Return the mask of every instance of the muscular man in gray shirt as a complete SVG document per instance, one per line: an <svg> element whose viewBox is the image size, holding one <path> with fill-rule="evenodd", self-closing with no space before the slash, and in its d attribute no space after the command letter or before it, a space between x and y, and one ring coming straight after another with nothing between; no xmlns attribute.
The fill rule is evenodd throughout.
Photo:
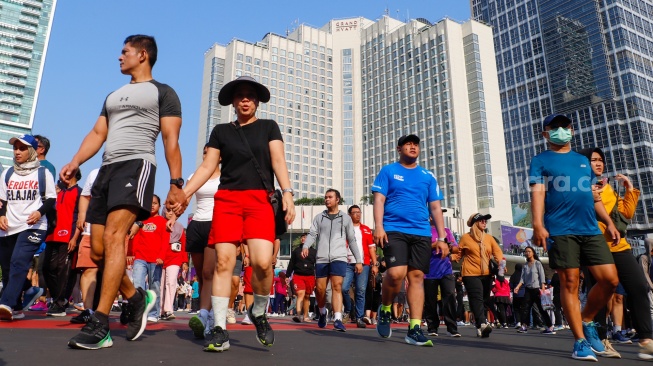
<svg viewBox="0 0 653 366"><path fill-rule="evenodd" d="M106 98L101 114L92 130L85 138L71 162L62 168L60 178L67 183L83 163L95 155L106 141L102 165L92 189L87 219L91 226L92 259L103 267L103 277L100 300L96 311L79 333L68 342L69 347L83 349L98 349L113 346L109 330L108 314L119 289L129 302L121 320L127 323L127 340L136 340L144 331L147 321L147 314L155 304L157 296L154 292L135 288L126 274L125 239L134 222L149 217L153 197L156 163L154 154L156 138L161 131L171 178L171 187L167 201L176 202L184 201L181 174L181 154L178 143L181 120L181 111L179 99L172 88L153 80L152 68L157 58L157 47L153 36L134 35L126 38L119 60L121 72L131 77L130 83L113 92ZM148 275L160 276L161 272L156 265Z"/></svg>

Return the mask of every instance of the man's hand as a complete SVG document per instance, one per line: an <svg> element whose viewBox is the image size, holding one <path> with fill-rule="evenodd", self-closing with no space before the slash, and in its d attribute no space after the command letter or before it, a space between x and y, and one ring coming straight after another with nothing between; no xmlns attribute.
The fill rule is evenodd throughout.
<svg viewBox="0 0 653 366"><path fill-rule="evenodd" d="M163 265L164 263L162 259L158 258L156 260L156 265Z"/></svg>
<svg viewBox="0 0 653 366"><path fill-rule="evenodd" d="M385 244L388 243L388 238L386 232L385 232L383 227L376 227L374 231L374 241L376 245L382 247L380 248L384 248Z"/></svg>
<svg viewBox="0 0 653 366"><path fill-rule="evenodd" d="M372 265L371 268L371 272L373 276L376 276L377 275L379 271L378 266Z"/></svg>
<svg viewBox="0 0 653 366"><path fill-rule="evenodd" d="M546 248L546 242L549 237L549 232L542 226L536 226L538 227L534 227L533 237L533 243L537 246Z"/></svg>
<svg viewBox="0 0 653 366"><path fill-rule="evenodd" d="M79 164L73 161L71 161L62 168L60 172L60 179L67 184L69 184L72 177L74 177L79 169Z"/></svg>
<svg viewBox="0 0 653 366"><path fill-rule="evenodd" d="M168 195L165 202L166 210L174 212L177 217L181 216L187 207L186 203L187 199L186 198L183 190L175 185L171 185Z"/></svg>
<svg viewBox="0 0 653 366"><path fill-rule="evenodd" d="M29 216L27 220L27 224L29 225L33 225L37 223L40 220L41 216L40 212L36 211L33 211Z"/></svg>
<svg viewBox="0 0 653 366"><path fill-rule="evenodd" d="M620 241L621 237L619 232L615 226L611 221L607 226L606 229L610 234L613 240L613 241L610 246L616 246Z"/></svg>
<svg viewBox="0 0 653 366"><path fill-rule="evenodd" d="M436 254L441 254L441 258L443 259L447 257L449 255L450 249L449 251L449 246L446 242L442 241L437 241L436 244L437 248L436 250Z"/></svg>
<svg viewBox="0 0 653 366"><path fill-rule="evenodd" d="M356 263L355 266L355 273L358 274L362 273L363 267L364 266L360 263Z"/></svg>
<svg viewBox="0 0 653 366"><path fill-rule="evenodd" d="M0 229L7 231L8 229L8 220L6 216L0 216Z"/></svg>
<svg viewBox="0 0 653 366"><path fill-rule="evenodd" d="M129 239L133 239L136 234L137 234L140 229L140 227L135 223L134 223L131 228L129 232Z"/></svg>
<svg viewBox="0 0 653 366"><path fill-rule="evenodd" d="M127 256L126 259L126 263L128 266L132 266L134 262L135 258L134 256Z"/></svg>
<svg viewBox="0 0 653 366"><path fill-rule="evenodd" d="M76 223L76 226L79 231L84 231L85 223L86 219L86 212L79 212L78 215L78 219Z"/></svg>

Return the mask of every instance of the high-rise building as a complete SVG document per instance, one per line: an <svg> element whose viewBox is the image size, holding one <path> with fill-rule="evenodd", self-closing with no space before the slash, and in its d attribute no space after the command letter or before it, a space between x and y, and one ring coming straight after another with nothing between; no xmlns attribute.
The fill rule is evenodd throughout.
<svg viewBox="0 0 653 366"><path fill-rule="evenodd" d="M286 155L292 183L299 197L321 197L326 189L333 187L341 191L347 204L359 203L369 197L371 184L381 167L397 160L396 142L401 135L412 133L419 135L423 141L419 163L435 174L445 194L444 204L462 217L476 212L491 213L495 219L511 221L507 166L491 28L476 21L460 23L445 19L433 25L423 18L406 23L384 16L375 22L361 17L332 20L319 29L302 24L285 36L270 33L255 43L235 39L226 46L214 44L206 53L197 157L201 161L201 150L215 124L231 121L234 117L232 108L219 106L217 96L222 85L240 75L250 75L270 88L271 101L259 106L259 117L275 119L279 124L285 141Z"/></svg>
<svg viewBox="0 0 653 366"><path fill-rule="evenodd" d="M56 0L24 0L20 1L6 0L0 0L0 162L5 166L11 165L13 160L13 151L7 140L12 136L31 133L39 90L56 3Z"/></svg>
<svg viewBox="0 0 653 366"><path fill-rule="evenodd" d="M608 176L620 173L627 175L642 192L631 228L647 232L653 229L653 3L649 0L470 0L473 18L490 24L493 28L508 165L511 183L511 199L513 204L523 204L530 201L527 181L528 169L531 158L546 148L541 126L544 117L553 113L562 113L573 119L575 132L572 148L600 147L606 153Z"/></svg>

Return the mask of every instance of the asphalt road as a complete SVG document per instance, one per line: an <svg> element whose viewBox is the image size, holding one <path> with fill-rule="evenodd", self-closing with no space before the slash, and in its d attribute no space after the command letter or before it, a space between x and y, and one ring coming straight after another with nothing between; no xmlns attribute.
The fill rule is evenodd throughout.
<svg viewBox="0 0 653 366"><path fill-rule="evenodd" d="M186 324L190 315L179 312L177 320L149 325L141 338L133 342L126 341L124 327L117 323L117 313L112 313L111 333L114 343L113 348L91 351L68 349L67 342L81 326L69 324L69 318L77 313L71 312L67 318L47 318L39 312L29 313L25 320L0 323L0 365L191 365L299 365L394 365L398 366L417 365L518 365L541 366L584 364L570 358L572 347L571 333L567 330L554 335L543 335L536 331L523 335L512 329L495 329L488 340L477 338L473 327L460 327L461 338L449 338L443 328L439 337L432 337L434 344L432 348L410 346L403 341L408 325L397 324L390 339L379 338L374 328L358 329L350 323L346 333L335 332L329 327L320 330L316 324L294 324L289 317L270 319L276 334L274 347L266 348L257 343L253 326L229 325L231 350L221 353L202 352L202 341L195 340ZM614 345L624 359L598 359L602 365L625 365L637 363L637 345Z"/></svg>

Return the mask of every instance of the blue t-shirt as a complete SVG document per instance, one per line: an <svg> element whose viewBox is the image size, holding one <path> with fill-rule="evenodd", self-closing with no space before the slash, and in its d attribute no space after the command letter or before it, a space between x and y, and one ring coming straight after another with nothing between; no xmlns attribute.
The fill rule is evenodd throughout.
<svg viewBox="0 0 653 366"><path fill-rule="evenodd" d="M40 160L40 165L43 166L50 171L56 182L57 179L56 170L53 164L51 163L47 160Z"/></svg>
<svg viewBox="0 0 653 366"><path fill-rule="evenodd" d="M572 151L565 153L558 153L548 150L532 158L530 167L529 185L544 184L546 189L544 223L545 227L549 232L550 236L569 235L602 235L597 222L591 185L595 178L588 159L583 155Z"/></svg>
<svg viewBox="0 0 653 366"><path fill-rule="evenodd" d="M200 297L199 289L200 290L198 281L195 281L192 285L192 297L190 298L195 299Z"/></svg>
<svg viewBox="0 0 653 366"><path fill-rule="evenodd" d="M372 192L382 193L386 198L384 209L383 225L386 232L395 232L430 237L431 233L429 221L429 203L443 199L443 195L433 173L419 166L411 169L405 168L398 162L383 167L376 178L372 186Z"/></svg>

